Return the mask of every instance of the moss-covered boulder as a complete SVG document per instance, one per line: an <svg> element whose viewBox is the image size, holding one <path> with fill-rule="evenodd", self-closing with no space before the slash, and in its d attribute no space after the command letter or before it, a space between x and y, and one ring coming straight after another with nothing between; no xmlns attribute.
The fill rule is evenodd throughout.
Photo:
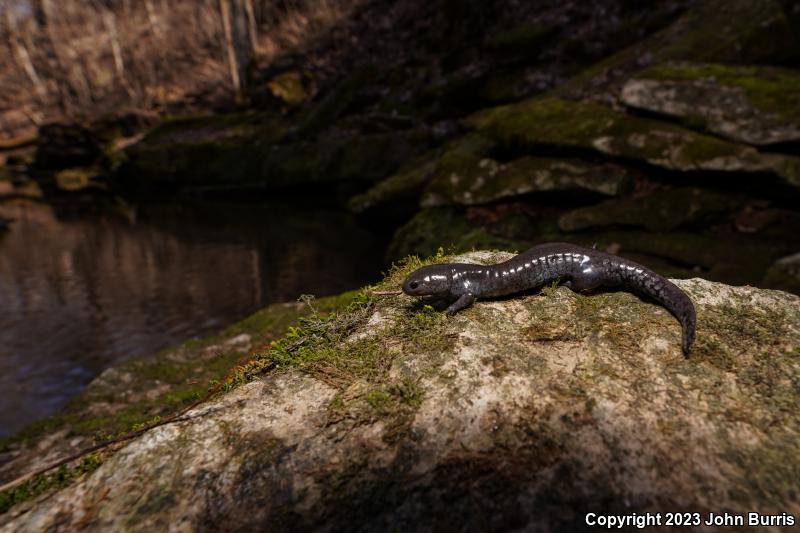
<svg viewBox="0 0 800 533"><path fill-rule="evenodd" d="M399 172L383 180L365 192L352 198L348 205L353 212L360 213L379 210L396 209L398 204L413 203L414 209L418 208L421 194L431 180L436 180L444 176L468 174L479 168L480 161L487 157L491 150L496 146L495 142L479 134L470 133L452 141L440 150L431 151L408 165Z"/></svg>
<svg viewBox="0 0 800 533"><path fill-rule="evenodd" d="M55 173L53 177L56 186L60 191L69 192L74 192L95 189L105 190L105 185L96 178L103 177L102 169L89 167L82 168L73 168L61 170Z"/></svg>
<svg viewBox="0 0 800 533"><path fill-rule="evenodd" d="M326 314L347 304L353 297L352 292L338 296L321 298L308 304L298 303L273 304L209 337L190 340L149 357L128 361L107 369L88 385L84 391L53 416L33 423L20 433L0 441L0 485L46 464L106 439L167 417L200 398L217 382L224 380L236 366L247 362L249 354L261 350L273 340L281 337L299 318L312 313ZM54 480L43 478L19 491L0 494L0 516L12 502L23 499L26 493L35 495L51 486Z"/></svg>
<svg viewBox="0 0 800 533"><path fill-rule="evenodd" d="M519 250L527 248L530 242L516 235L505 226L498 231L485 221L472 219L460 208L448 206L423 208L395 232L386 254L387 262L397 261L409 255L431 256L441 248L461 252L481 248L515 249Z"/></svg>
<svg viewBox="0 0 800 533"><path fill-rule="evenodd" d="M766 287L774 287L793 292L794 293L800 295L800 253L796 253L779 259L767 270L761 284Z"/></svg>
<svg viewBox="0 0 800 533"><path fill-rule="evenodd" d="M766 239L759 236L736 234L693 233L688 231L668 231L657 232L634 229L610 229L605 231L588 231L569 235L565 238L587 245L595 244L601 249L619 250L623 254L642 254L647 258L653 258L695 273L700 273L707 278L737 285L751 283L762 278L772 263L793 250L794 245L784 237L779 239ZM650 262L643 258L642 263L653 267Z"/></svg>
<svg viewBox="0 0 800 533"><path fill-rule="evenodd" d="M566 213L559 218L559 227L564 231L576 231L589 228L615 225L643 227L653 231L668 231L684 225L704 223L712 217L731 212L743 206L744 200L733 195L695 188L680 188L658 191L643 197L632 197L610 200L599 204L575 209Z"/></svg>
<svg viewBox="0 0 800 533"><path fill-rule="evenodd" d="M246 188L274 189L301 186L314 183L364 182L375 181L390 174L428 149L432 141L431 135L424 131L412 130L351 136L332 134L312 140L295 140L286 143L286 126L281 118L271 114L246 113L241 115L196 117L171 121L163 125L126 151L127 161L123 176L129 186L146 188L169 187L188 187L213 189Z"/></svg>
<svg viewBox="0 0 800 533"><path fill-rule="evenodd" d="M559 94L590 96L604 90L608 98L616 97L619 88L630 75L650 65L671 61L711 62L729 64L780 64L800 56L800 36L793 30L792 21L795 16L790 5L784 6L779 0L705 0L697 2L674 23L640 42L601 61L555 90Z"/></svg>
<svg viewBox="0 0 800 533"><path fill-rule="evenodd" d="M93 165L101 154L101 147L99 139L87 128L79 124L71 124L51 123L42 125L39 130L36 153L33 165L37 170L56 170L79 166Z"/></svg>
<svg viewBox="0 0 800 533"><path fill-rule="evenodd" d="M352 213L361 214L380 211L384 216L387 210L392 211L399 210L403 211L415 209L418 205L419 197L436 170L438 161L436 154L426 154L409 166L381 181L366 191L351 198L348 202L348 207Z"/></svg>
<svg viewBox="0 0 800 533"><path fill-rule="evenodd" d="M483 204L537 192L567 192L576 191L591 192L609 196L621 194L630 188L632 181L631 177L624 167L611 164L594 164L575 158L531 157L527 156L504 163L485 157L450 171L445 167L440 169L426 189L422 199L422 206L427 207L450 204L465 205Z"/></svg>
<svg viewBox="0 0 800 533"><path fill-rule="evenodd" d="M612 156L641 161L663 168L680 171L761 172L774 173L789 184L800 185L800 159L776 154L762 154L751 147L704 135L670 123L628 115L595 103L573 101L555 98L534 98L519 103L487 109L471 116L467 121L480 132L506 145L521 145L529 150L546 146L595 151Z"/></svg>
<svg viewBox="0 0 800 533"><path fill-rule="evenodd" d="M680 352L680 326L663 308L623 292L585 296L560 288L498 301L482 301L450 318L405 296L361 296L347 310L327 319L311 318L261 356L262 376L192 411L181 420L143 434L71 486L3 517L3 531L163 529L179 524L186 529L307 530L414 529L575 531L585 528L587 513L626 515L687 509L705 518L709 512L800 515L796 481L800 475L800 391L800 299L787 293L723 285L696 279L676 282L693 298L698 315L697 339L690 358ZM384 290L397 287L407 272L421 263L412 260L378 287ZM454 260L495 263L510 254L481 252Z"/></svg>
<svg viewBox="0 0 800 533"><path fill-rule="evenodd" d="M712 64L672 63L654 67L639 73L625 84L621 93L621 101L630 106L679 118L688 126L703 129L737 141L758 145L800 141L800 72L791 70L766 67L740 67Z"/></svg>
<svg viewBox="0 0 800 533"><path fill-rule="evenodd" d="M314 96L316 89L312 75L308 72L304 71L288 71L277 75L270 79L266 84L267 88L272 95L286 104L290 106L298 106L309 101Z"/></svg>

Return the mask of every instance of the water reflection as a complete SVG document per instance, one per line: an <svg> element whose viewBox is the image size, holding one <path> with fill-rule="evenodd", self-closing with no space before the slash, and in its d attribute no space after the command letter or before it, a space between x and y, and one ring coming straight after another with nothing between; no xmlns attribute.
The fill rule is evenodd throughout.
<svg viewBox="0 0 800 533"><path fill-rule="evenodd" d="M301 294L331 295L362 284L376 274L381 251L374 237L356 226L347 215L324 208L300 210L283 200L254 204L205 204L140 208L129 221L113 214L66 220L47 206L30 202L0 203L0 217L15 219L10 230L0 235L0 391L0 436L11 434L25 424L55 411L97 374L115 361L149 354L189 337L207 333L272 302L296 299Z"/></svg>

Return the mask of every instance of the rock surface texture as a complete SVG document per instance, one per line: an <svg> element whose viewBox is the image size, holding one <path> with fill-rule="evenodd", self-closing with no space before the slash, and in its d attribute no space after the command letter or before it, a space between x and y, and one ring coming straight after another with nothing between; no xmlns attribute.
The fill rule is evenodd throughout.
<svg viewBox="0 0 800 533"><path fill-rule="evenodd" d="M620 98L626 105L671 116L733 140L758 145L800 141L800 74L793 70L764 67L737 67L709 64L675 63L654 67L638 74L624 85Z"/></svg>
<svg viewBox="0 0 800 533"><path fill-rule="evenodd" d="M503 143L520 143L531 147L544 146L560 146L577 150L595 151L611 156L641 161L666 169L681 171L754 172L775 173L790 185L800 184L800 159L784 155L759 153L751 147L729 142L661 121L632 116L589 102L576 102L554 98L533 98L519 103L488 109L475 114L467 121L482 133Z"/></svg>
<svg viewBox="0 0 800 533"><path fill-rule="evenodd" d="M695 279L676 282L694 299L698 316L697 343L689 359L681 355L679 325L664 309L623 292L585 296L560 288L499 301L483 301L449 318L405 296L363 298L332 318L302 326L298 338L269 353L278 368L188 413L181 421L152 430L126 446L73 486L3 515L2 531L203 529L248 530L343 530L414 529L571 531L583 527L586 512L622 513L677 510L800 514L800 410L800 298L782 292L730 286ZM476 252L455 260L490 263L505 259L511 254ZM388 277L378 288L392 289L418 262L411 262Z"/></svg>

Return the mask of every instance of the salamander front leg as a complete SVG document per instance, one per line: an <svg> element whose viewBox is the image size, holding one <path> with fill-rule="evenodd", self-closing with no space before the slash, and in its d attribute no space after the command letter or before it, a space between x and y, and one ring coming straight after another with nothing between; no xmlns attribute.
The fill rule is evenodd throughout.
<svg viewBox="0 0 800 533"><path fill-rule="evenodd" d="M462 295L445 310L445 314L452 315L465 308L469 306L474 302L475 298L473 294L467 293Z"/></svg>

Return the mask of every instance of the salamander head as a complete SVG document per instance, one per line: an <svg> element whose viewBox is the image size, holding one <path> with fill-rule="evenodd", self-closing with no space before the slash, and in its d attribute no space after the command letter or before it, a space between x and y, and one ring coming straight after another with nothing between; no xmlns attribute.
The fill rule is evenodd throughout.
<svg viewBox="0 0 800 533"><path fill-rule="evenodd" d="M452 269L444 265L432 265L418 269L410 274L404 282L402 288L405 293L412 296L444 295L450 292Z"/></svg>

